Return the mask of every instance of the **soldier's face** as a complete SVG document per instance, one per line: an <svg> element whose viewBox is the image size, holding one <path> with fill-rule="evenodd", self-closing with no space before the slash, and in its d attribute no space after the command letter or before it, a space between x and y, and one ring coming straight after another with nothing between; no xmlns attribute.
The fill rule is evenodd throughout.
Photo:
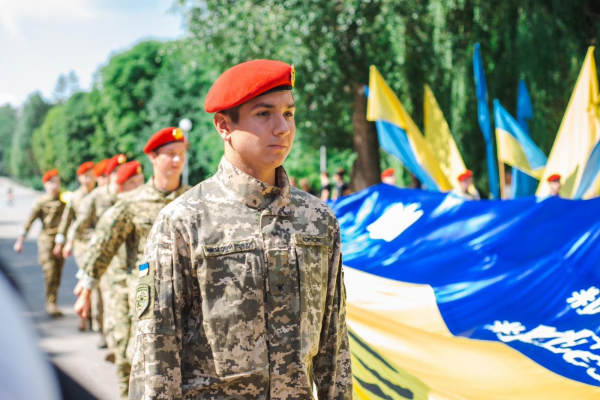
<svg viewBox="0 0 600 400"><path fill-rule="evenodd" d="M44 187L45 191L49 194L54 195L58 194L60 188L61 182L60 177L58 176L53 176L48 182L44 183Z"/></svg>
<svg viewBox="0 0 600 400"><path fill-rule="evenodd" d="M185 162L187 145L182 142L175 142L163 146L157 149L156 151L149 154L150 160L153 165L156 174L160 174L163 176L177 176L181 175Z"/></svg>
<svg viewBox="0 0 600 400"><path fill-rule="evenodd" d="M95 182L92 169L90 170L85 173L79 176L78 175L78 180L81 185L89 189L93 188Z"/></svg>
<svg viewBox="0 0 600 400"><path fill-rule="evenodd" d="M236 125L229 119L229 140L225 139L236 154L243 162L259 171L269 171L282 165L291 150L295 135L295 123L294 116L296 109L293 97L290 91L286 91L263 95L249 101L241 106L239 112L239 120Z"/></svg>
<svg viewBox="0 0 600 400"><path fill-rule="evenodd" d="M561 184L560 181L551 181L550 183L549 181L550 193L553 196L558 195L558 192L559 194L561 188Z"/></svg>
<svg viewBox="0 0 600 400"><path fill-rule="evenodd" d="M127 192L135 189L144 184L144 178L143 174L138 174L130 178L122 184L120 184L120 191L123 192Z"/></svg>

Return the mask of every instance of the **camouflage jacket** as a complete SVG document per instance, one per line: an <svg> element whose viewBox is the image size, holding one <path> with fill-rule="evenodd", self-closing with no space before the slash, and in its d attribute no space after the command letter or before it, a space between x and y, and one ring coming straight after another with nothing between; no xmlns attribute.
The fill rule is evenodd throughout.
<svg viewBox="0 0 600 400"><path fill-rule="evenodd" d="M88 196L85 197L78 207L76 214L76 219L72 226L68 232L68 237L70 241L77 237L85 234L86 230L94 229L101 215L107 210L115 204L118 192L112 192L109 185L104 185L106 186L99 187L90 192Z"/></svg>
<svg viewBox="0 0 600 400"><path fill-rule="evenodd" d="M35 220L39 218L42 223L42 233L49 235L56 235L65 206L58 196L52 196L48 194L44 194L35 201L32 208L29 216L21 232L21 235L26 236Z"/></svg>
<svg viewBox="0 0 600 400"><path fill-rule="evenodd" d="M77 211L82 201L90 192L86 192L83 187L80 187L74 191L63 212L59 227L58 228L57 242L62 243L67 236L67 233L72 223L75 219L77 215ZM75 239L85 241L90 239L93 229L87 229L81 234L74 236Z"/></svg>
<svg viewBox="0 0 600 400"><path fill-rule="evenodd" d="M89 288L94 287L105 272L112 259L117 253L121 244L125 244L126 258L126 263L128 270L136 266L142 256L148 235L155 220L161 209L189 189L189 186L182 185L174 192L162 192L155 188L151 179L139 188L120 196L115 205L105 212L98 222L90 247L84 271L86 275L82 280L82 286Z"/></svg>
<svg viewBox="0 0 600 400"><path fill-rule="evenodd" d="M345 296L343 283L339 224L330 209L317 198L290 186L284 168L277 169L278 187L269 186L245 174L223 159L215 176L201 183L160 212L148 239L136 292L137 333L130 385L130 399L313 399L313 382L319 399L352 399L352 380L347 330L345 320Z"/></svg>

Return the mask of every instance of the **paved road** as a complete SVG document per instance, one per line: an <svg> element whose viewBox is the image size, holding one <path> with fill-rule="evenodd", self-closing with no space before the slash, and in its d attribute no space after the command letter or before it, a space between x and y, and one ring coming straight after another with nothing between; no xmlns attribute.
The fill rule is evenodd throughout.
<svg viewBox="0 0 600 400"><path fill-rule="evenodd" d="M5 178L0 177L0 237L0 257L7 266L12 277L18 283L30 311L26 315L38 329L41 347L56 364L101 400L112 400L119 399L114 365L107 363L104 359L107 351L98 349L99 333L87 332L82 333L77 331L78 318L73 311L75 297L72 290L76 283L75 275L76 267L72 257L66 263L60 288L58 305L66 316L59 319L49 319L44 312L44 296L43 273L37 261L37 246L36 241L41 225L38 220L29 234L22 254L16 254L11 248L28 214L29 208L40 193L19 186ZM15 192L15 200L12 206L7 205L6 192L10 185Z"/></svg>

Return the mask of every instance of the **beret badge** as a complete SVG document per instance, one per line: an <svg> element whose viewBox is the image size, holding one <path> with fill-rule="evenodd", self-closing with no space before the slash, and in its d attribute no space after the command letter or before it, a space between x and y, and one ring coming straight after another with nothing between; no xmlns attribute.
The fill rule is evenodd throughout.
<svg viewBox="0 0 600 400"><path fill-rule="evenodd" d="M182 130L179 128L177 128L173 130L172 134L175 139L176 140L180 140L182 139L184 135Z"/></svg>
<svg viewBox="0 0 600 400"><path fill-rule="evenodd" d="M290 79L292 88L295 86L296 75L295 66L293 65L292 64L291 73Z"/></svg>

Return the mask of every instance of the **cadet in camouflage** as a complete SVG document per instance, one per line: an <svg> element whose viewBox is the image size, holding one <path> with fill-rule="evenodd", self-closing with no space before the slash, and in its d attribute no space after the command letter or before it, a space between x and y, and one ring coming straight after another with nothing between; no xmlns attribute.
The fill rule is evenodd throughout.
<svg viewBox="0 0 600 400"><path fill-rule="evenodd" d="M134 327L132 321L134 314L130 307L133 303L130 294L137 284L137 266L142 256L148 234L160 210L189 189L189 186L180 184L180 176L184 165L186 146L181 130L172 127L158 131L148 142L152 142L157 135L169 139L161 143L153 142L155 146L151 148L145 147L153 165L154 176L144 186L120 196L119 201L100 218L91 246L81 282L82 287L89 291L96 286L105 273L118 248L124 243L126 258L125 269L115 272L114 281L119 280L125 275L125 280L115 284L113 311L115 320L114 333L116 347L115 356L120 394L126 398L129 388L129 375L131 368L131 360L127 358L127 350ZM81 313L86 309L85 298L89 292L82 291L75 310ZM126 176L120 172L127 172L127 164L118 174ZM123 289L123 282L127 287Z"/></svg>
<svg viewBox="0 0 600 400"><path fill-rule="evenodd" d="M116 182L118 171L122 165L126 162L126 157L123 153L115 156L108 160L105 170L105 174L109 177L109 184L94 189L81 203L77 213L77 217L71 228L68 232L68 240L63 250L63 254L65 258L71 255L74 244L75 237L85 234L86 230L94 230L99 219L117 200L118 188ZM104 278L100 284L99 288L95 288L92 298L92 330L102 332L104 328L103 319L104 313L103 300L108 294L108 278ZM80 280L83 274L81 269L77 276ZM76 287L75 291L78 292L80 288ZM119 263L116 257L114 262Z"/></svg>
<svg viewBox="0 0 600 400"><path fill-rule="evenodd" d="M23 248L23 242L33 223L36 219L40 219L42 223L42 229L38 239L38 259L44 273L46 305L46 310L49 315L54 316L58 316L62 315L56 304L57 302L57 295L60 284L64 261L63 257L56 257L53 253L53 249L55 245L55 239L64 209L65 205L60 198L59 191L61 183L57 170L51 170L44 175L42 179L46 193L36 200L33 206L29 217L14 247L15 252L21 253Z"/></svg>
<svg viewBox="0 0 600 400"><path fill-rule="evenodd" d="M68 234L68 231L77 216L77 211L83 200L94 189L95 183L93 172L94 162L86 162L81 164L77 171L77 178L80 183L80 187L72 193L70 200L69 200L63 213L56 237L56 244L54 250L55 257L62 257L62 253L63 245ZM93 229L89 228L77 235L73 234L74 239L73 246L73 254L77 265L80 269L83 265L86 250L93 231Z"/></svg>
<svg viewBox="0 0 600 400"><path fill-rule="evenodd" d="M293 98L290 91L294 78L293 67L280 62L260 60L241 64L224 73L208 94L205 105L207 111L227 110L215 114L215 125L225 142L225 153L216 175L195 187L161 211L151 231L139 269L140 277L136 292L137 333L130 385L130 399L213 399L314 399L313 392L321 399L352 399L352 375L347 331L339 224L330 209L320 200L290 185L282 164L291 148L295 131ZM231 97L219 91L234 91Z"/></svg>

